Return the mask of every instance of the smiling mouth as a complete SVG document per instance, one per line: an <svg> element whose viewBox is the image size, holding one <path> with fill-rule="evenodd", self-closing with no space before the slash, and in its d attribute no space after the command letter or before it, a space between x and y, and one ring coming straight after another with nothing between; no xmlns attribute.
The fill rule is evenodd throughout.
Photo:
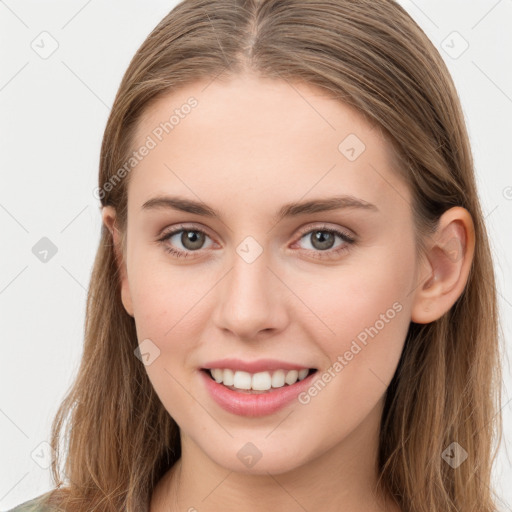
<svg viewBox="0 0 512 512"><path fill-rule="evenodd" d="M207 374L210 379L232 391L249 394L259 394L275 392L285 387L290 387L317 372L315 368L300 370L302 371L292 370L288 371L284 370L278 370L270 372L260 372L253 374L247 372L217 369L211 369L203 368L200 370Z"/></svg>

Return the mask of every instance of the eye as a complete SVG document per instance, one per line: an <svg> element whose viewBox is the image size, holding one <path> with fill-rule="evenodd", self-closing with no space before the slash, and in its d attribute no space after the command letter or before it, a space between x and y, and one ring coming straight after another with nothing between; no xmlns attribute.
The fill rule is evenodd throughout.
<svg viewBox="0 0 512 512"><path fill-rule="evenodd" d="M196 252L201 249L206 238L210 238L205 232L199 229L190 227L180 226L171 231L165 232L163 236L157 240L163 244L166 251L178 257L188 257L191 252ZM179 244L184 248L180 249ZM176 244L179 247L176 249Z"/></svg>
<svg viewBox="0 0 512 512"><path fill-rule="evenodd" d="M330 227L323 225L312 228L300 230L302 235L299 239L299 241L303 239L308 240L311 248L301 249L316 258L331 258L337 256L341 253L348 250L349 246L355 243L355 238L346 232ZM206 239L212 239L202 230L195 227L180 225L173 229L164 233L157 241L163 243L165 251L177 257L188 257L194 252L198 252L202 249ZM342 241L333 249L336 237Z"/></svg>
<svg viewBox="0 0 512 512"><path fill-rule="evenodd" d="M304 249L309 253L313 252L312 256L316 258L330 258L348 250L350 245L355 244L355 238L347 233L343 231L323 225L313 229L303 230L299 241L304 239L309 242L310 248ZM335 249L333 249L336 238L340 239L341 241Z"/></svg>

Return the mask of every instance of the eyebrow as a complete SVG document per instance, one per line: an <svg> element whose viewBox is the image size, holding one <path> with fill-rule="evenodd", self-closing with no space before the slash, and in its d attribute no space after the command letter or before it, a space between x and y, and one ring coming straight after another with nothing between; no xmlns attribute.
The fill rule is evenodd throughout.
<svg viewBox="0 0 512 512"><path fill-rule="evenodd" d="M327 198L323 198L300 202L293 202L286 204L279 209L273 220L277 222L287 217L295 217L301 215L343 209L358 209L378 212L379 210L376 205L350 195L341 195ZM160 196L149 199L142 206L142 210L163 209L172 209L202 216L215 218L220 216L215 210L204 203L195 201L177 196Z"/></svg>

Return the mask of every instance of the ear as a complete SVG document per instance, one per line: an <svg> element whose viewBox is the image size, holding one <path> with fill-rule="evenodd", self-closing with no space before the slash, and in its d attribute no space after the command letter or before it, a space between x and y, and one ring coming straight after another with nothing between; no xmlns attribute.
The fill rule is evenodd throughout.
<svg viewBox="0 0 512 512"><path fill-rule="evenodd" d="M123 255L122 241L121 234L116 225L116 214L115 209L111 206L104 206L102 209L102 218L103 222L110 232L112 237L115 256L119 271L121 290L121 299L124 307L128 314L133 317L133 308L127 275L126 261Z"/></svg>
<svg viewBox="0 0 512 512"><path fill-rule="evenodd" d="M475 243L474 225L470 213L463 207L453 207L445 212L440 218L437 229L434 235L427 239L427 253L419 275L428 276L416 287L413 303L411 320L416 323L425 324L435 321L450 309L462 293L467 282L473 258Z"/></svg>

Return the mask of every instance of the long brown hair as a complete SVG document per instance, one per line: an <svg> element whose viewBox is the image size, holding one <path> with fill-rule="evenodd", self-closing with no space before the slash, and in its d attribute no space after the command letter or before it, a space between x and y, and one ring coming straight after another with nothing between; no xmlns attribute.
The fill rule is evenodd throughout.
<svg viewBox="0 0 512 512"><path fill-rule="evenodd" d="M393 496L404 512L496 511L490 471L502 436L499 328L494 270L486 230L476 188L471 151L459 99L446 66L432 43L402 7L392 0L186 0L177 5L151 33L134 56L121 82L105 131L101 151L99 185L101 204L115 206L120 232L126 229L127 186L129 175L119 180L119 171L133 150L133 134L144 110L158 98L202 78L216 79L220 74L234 75L248 69L264 77L307 83L319 87L334 98L351 105L386 134L400 161L398 171L410 186L417 234L431 234L441 214L454 205L468 209L474 221L476 244L474 258L466 287L454 306L441 319L425 325L411 323L396 373L387 391L381 427L378 463L381 491ZM75 381L62 403L52 424L52 475L57 488L49 493L50 501L68 511L118 511L139 512L147 509L154 485L181 455L178 426L160 402L139 359L134 356L137 340L134 319L125 312L121 301L118 271L111 234L104 225L88 292L83 358ZM445 462L441 453L455 441L467 452L467 460L455 469Z"/></svg>

